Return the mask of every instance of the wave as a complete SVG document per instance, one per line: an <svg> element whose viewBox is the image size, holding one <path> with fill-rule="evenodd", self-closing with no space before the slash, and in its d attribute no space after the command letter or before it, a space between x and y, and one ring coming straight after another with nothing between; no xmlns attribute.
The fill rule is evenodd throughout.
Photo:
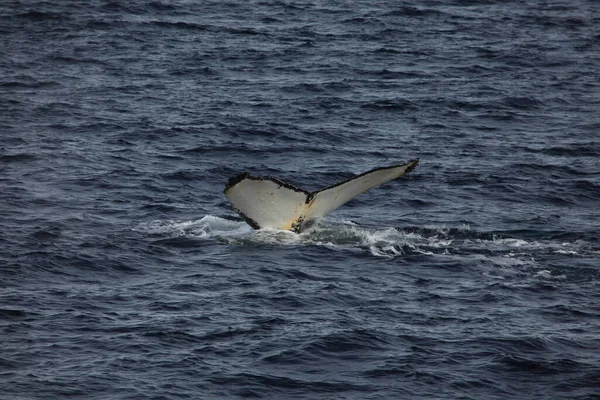
<svg viewBox="0 0 600 400"><path fill-rule="evenodd" d="M240 236L251 234L254 230L242 221L234 221L210 215L207 215L198 220L190 221L183 221L179 222L170 220L158 220L139 225L135 230L139 232L144 232L153 235L164 236L172 238L175 237L189 237L205 239L214 238L220 238Z"/></svg>
<svg viewBox="0 0 600 400"><path fill-rule="evenodd" d="M456 227L437 226L413 227L363 227L349 221L343 221L326 218L319 221L307 230L299 234L289 231L273 229L254 230L244 222L211 215L207 215L197 220L187 221L159 220L138 225L135 230L149 235L157 241L174 245L193 246L195 241L211 240L230 245L241 245L320 246L336 251L346 251L370 254L375 257L388 258L419 256L427 256L434 257L438 260L471 260L472 262L507 267L527 265L537 266L536 258L556 256L582 257L596 253L590 243L579 238L567 239L563 237L553 238L541 237L537 238L526 235L522 237L511 237L509 233L480 232L472 229L467 225ZM539 276L553 278L553 272L545 270Z"/></svg>

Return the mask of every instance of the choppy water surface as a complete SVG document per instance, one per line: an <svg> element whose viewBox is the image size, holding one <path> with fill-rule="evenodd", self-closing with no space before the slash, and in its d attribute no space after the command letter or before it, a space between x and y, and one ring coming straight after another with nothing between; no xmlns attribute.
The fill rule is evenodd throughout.
<svg viewBox="0 0 600 400"><path fill-rule="evenodd" d="M368 1L98 2L2 2L0 15L0 399L222 398L317 399L466 398L593 398L600 394L600 139L600 7L595 1L434 1L420 2ZM302 234L269 230L254 231L230 209L222 193L227 178L243 171L275 176L312 191L373 168L419 157L422 162L411 175L364 194Z"/></svg>

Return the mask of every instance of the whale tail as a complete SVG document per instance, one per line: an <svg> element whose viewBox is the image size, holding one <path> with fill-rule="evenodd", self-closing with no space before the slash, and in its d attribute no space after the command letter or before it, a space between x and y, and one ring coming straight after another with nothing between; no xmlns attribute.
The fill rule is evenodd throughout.
<svg viewBox="0 0 600 400"><path fill-rule="evenodd" d="M244 219L251 226L256 229L265 228L273 228L300 232L309 221L325 216L362 193L391 180L396 179L413 170L420 160L415 159L406 163L386 167L376 168L324 189L312 192L301 189L272 177L255 177L246 172L229 179L226 185L224 192L233 207Z"/></svg>

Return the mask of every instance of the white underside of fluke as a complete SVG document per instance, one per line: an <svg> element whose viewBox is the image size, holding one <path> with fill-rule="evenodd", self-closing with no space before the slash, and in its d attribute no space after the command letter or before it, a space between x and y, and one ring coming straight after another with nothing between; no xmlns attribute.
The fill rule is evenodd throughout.
<svg viewBox="0 0 600 400"><path fill-rule="evenodd" d="M415 168L418 163L418 158L403 164L374 169L322 190L314 192L309 192L271 177L255 177L246 172L228 180L224 193L236 211L255 229L266 228L273 228L300 232L307 222L325 216L360 194L391 180L396 179Z"/></svg>

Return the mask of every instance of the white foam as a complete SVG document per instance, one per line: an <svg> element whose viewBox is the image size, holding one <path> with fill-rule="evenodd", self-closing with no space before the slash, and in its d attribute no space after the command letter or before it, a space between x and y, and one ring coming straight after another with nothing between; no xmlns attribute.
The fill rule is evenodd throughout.
<svg viewBox="0 0 600 400"><path fill-rule="evenodd" d="M571 255L579 255L578 250L588 245L584 242L533 241L517 238L505 238L479 239L477 231L469 236L470 226L461 226L460 230L467 233L452 237L452 228L441 226L431 226L416 233L390 227L376 228L361 227L350 221L336 221L325 218L300 234L285 230L267 229L254 230L244 222L231 220L211 215L207 215L199 219L190 221L159 220L139 225L136 230L155 235L170 237L188 237L219 241L233 245L265 244L287 246L309 245L325 247L334 251L367 251L375 257L393 258L416 254L445 259L460 260L466 264L479 265L483 273L501 279L518 271L541 268L534 259L539 255L549 253ZM540 272L540 277L544 277L546 273Z"/></svg>
<svg viewBox="0 0 600 400"><path fill-rule="evenodd" d="M556 252L554 253L569 255L578 255L578 252L573 250L569 250L559 249L554 251Z"/></svg>
<svg viewBox="0 0 600 400"><path fill-rule="evenodd" d="M558 280L562 280L566 279L566 275L564 274L558 275L554 274L549 270L539 270L534 276L534 277L543 279Z"/></svg>
<svg viewBox="0 0 600 400"><path fill-rule="evenodd" d="M251 233L252 239L260 243L288 245L297 244L301 243L300 235L291 231L286 230L282 230L271 228L262 228L264 229L257 230Z"/></svg>
<svg viewBox="0 0 600 400"><path fill-rule="evenodd" d="M198 220L188 221L156 220L145 224L141 224L134 230L155 235L165 235L171 237L192 237L208 239L217 236L239 236L249 234L254 230L245 223L241 221L233 221L211 215L207 215Z"/></svg>

